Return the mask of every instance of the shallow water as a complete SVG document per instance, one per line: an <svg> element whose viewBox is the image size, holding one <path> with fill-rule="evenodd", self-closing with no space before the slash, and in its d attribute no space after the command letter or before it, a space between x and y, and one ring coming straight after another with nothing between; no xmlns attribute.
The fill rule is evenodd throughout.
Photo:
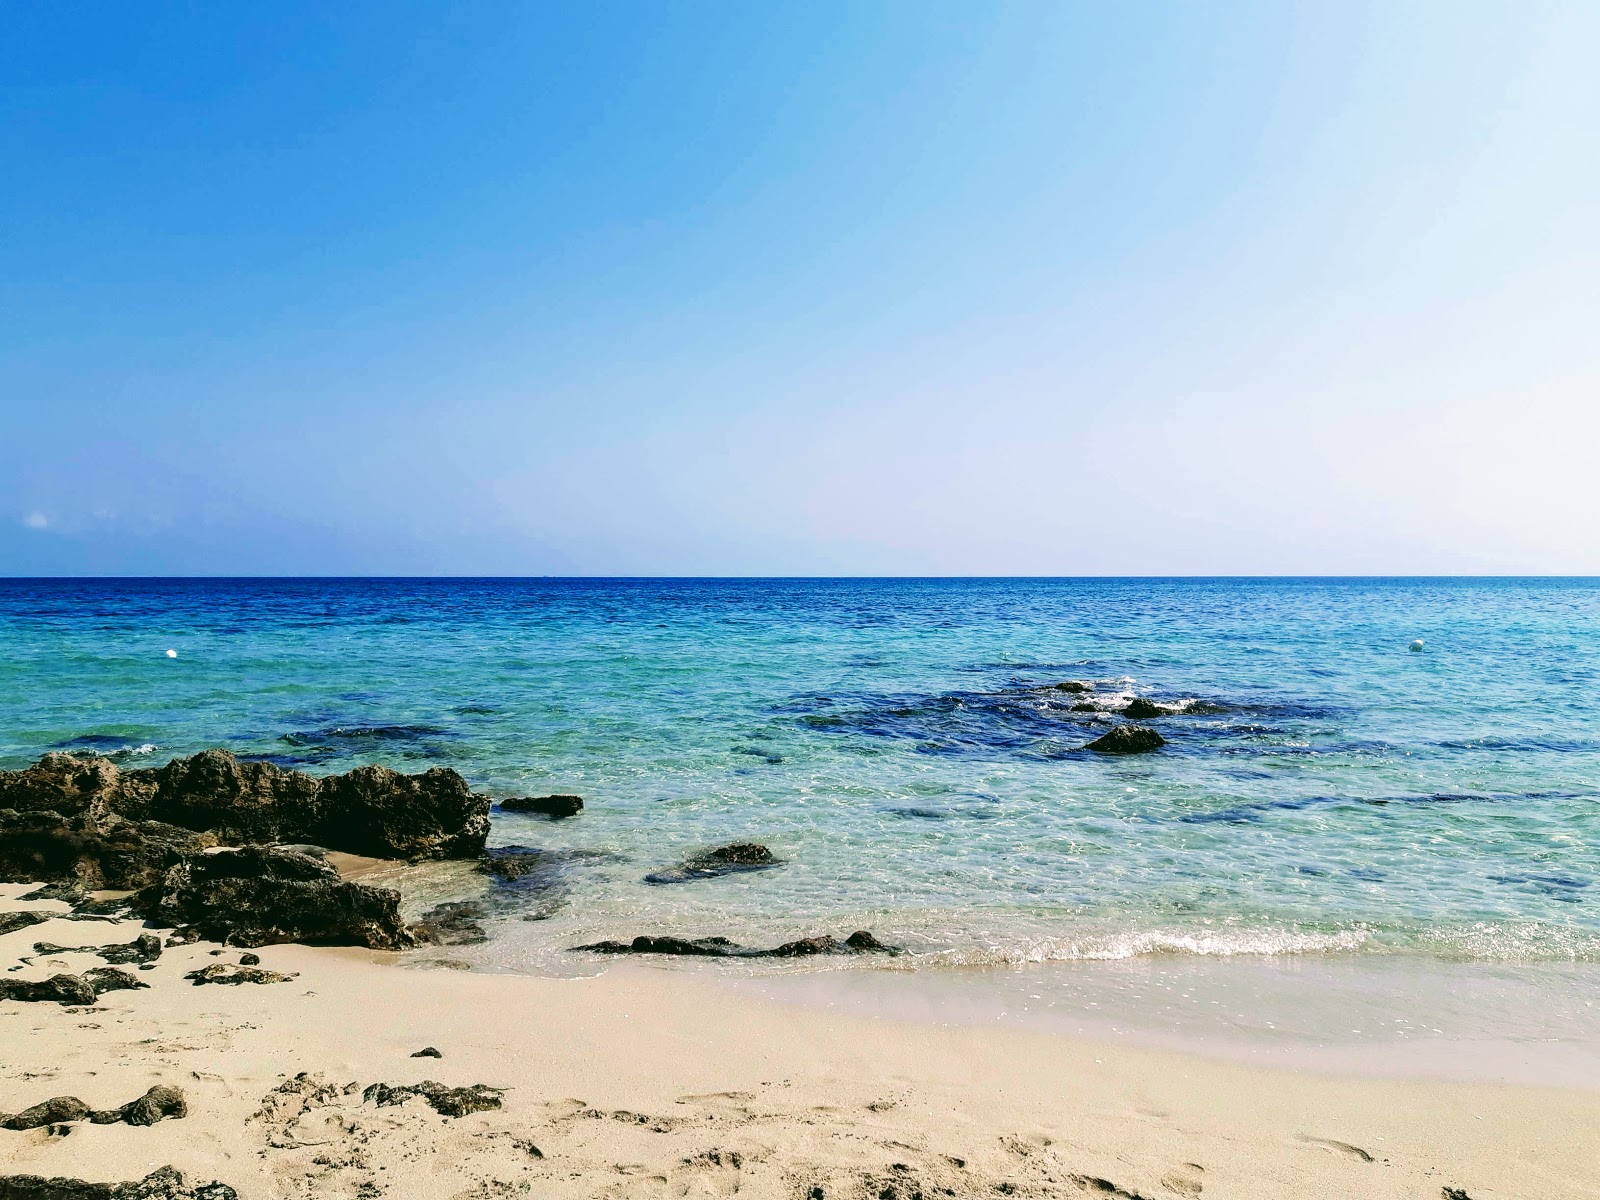
<svg viewBox="0 0 1600 1200"><path fill-rule="evenodd" d="M0 581L0 765L21 766L51 747L95 751L140 766L215 745L322 774L375 760L406 771L447 764L495 796L579 792L588 805L577 819L497 816L493 842L602 853L555 858L542 886L499 890L455 867L394 868L412 907L489 889L496 906L489 944L452 952L487 968L550 971L584 970L570 945L638 933L721 934L752 945L865 927L912 950L893 969L1076 960L1408 955L1449 964L1600 963L1600 698L1600 583L1590 580ZM1119 718L1071 707L1086 700L1111 710L1137 695L1188 707L1150 721L1169 741L1156 755L1109 759L1081 748ZM699 849L732 839L759 839L786 861L774 869L663 887L642 878ZM1095 683L1089 696L1054 689L1069 679ZM843 965L832 960L764 970L817 970Z"/></svg>

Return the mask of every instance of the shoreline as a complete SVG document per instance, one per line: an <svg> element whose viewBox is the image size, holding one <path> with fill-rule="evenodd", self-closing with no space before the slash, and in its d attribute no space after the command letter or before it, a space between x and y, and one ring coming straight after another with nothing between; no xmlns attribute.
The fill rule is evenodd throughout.
<svg viewBox="0 0 1600 1200"><path fill-rule="evenodd" d="M794 1004L687 973L621 962L592 977L562 979L395 967L383 952L273 944L258 951L264 969L297 975L285 983L194 987L183 973L239 956L200 942L169 948L140 978L150 989L108 993L87 1011L43 1003L0 1002L0 1110L12 1112L56 1095L78 1095L94 1108L123 1103L159 1083L184 1088L189 1115L146 1127L75 1124L65 1132L0 1130L0 1159L7 1172L121 1182L166 1165L235 1187L241 1197L717 1195L808 1197L979 1195L1194 1197L1439 1197L1454 1188L1473 1199L1586 1196L1600 1188L1600 1167L1587 1151L1600 1110L1596 1091L1500 1083L1368 1078L1294 1071L1008 1024L945 1024ZM418 1098L384 1108L361 1098L372 1083L413 1084L424 1079L505 1089L502 1108L449 1119ZM146 928L140 922L48 922L0 937L6 967L37 940L77 946L127 940ZM54 969L80 970L99 961L72 952L4 977L39 978ZM442 1059L412 1058L425 1045L439 1048Z"/></svg>

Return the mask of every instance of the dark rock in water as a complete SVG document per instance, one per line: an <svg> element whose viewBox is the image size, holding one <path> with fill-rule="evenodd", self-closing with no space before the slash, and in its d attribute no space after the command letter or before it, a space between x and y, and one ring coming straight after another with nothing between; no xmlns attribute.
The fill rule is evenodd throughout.
<svg viewBox="0 0 1600 1200"><path fill-rule="evenodd" d="M14 1000L26 1002L53 1002L65 1005L92 1006L100 994L116 990L145 989L149 986L118 967L94 968L79 975L60 973L42 981L0 980L0 1000Z"/></svg>
<svg viewBox="0 0 1600 1200"><path fill-rule="evenodd" d="M89 1116L92 1110L89 1105L77 1097L58 1096L34 1105L15 1114L0 1117L0 1128L19 1131L37 1128L52 1124L76 1122Z"/></svg>
<svg viewBox="0 0 1600 1200"><path fill-rule="evenodd" d="M1101 710L1098 705L1091 703L1084 702L1072 705L1070 711L1075 712L1097 712Z"/></svg>
<svg viewBox="0 0 1600 1200"><path fill-rule="evenodd" d="M901 949L881 943L868 931L856 931L842 942L829 935L800 939L769 949L748 948L721 937L711 937L691 940L668 936L659 937L642 935L626 942L612 940L576 947L572 950L612 954L657 954L683 956L738 958L788 958L828 954L876 952L898 954Z"/></svg>
<svg viewBox="0 0 1600 1200"><path fill-rule="evenodd" d="M166 1118L181 1119L189 1115L183 1090L171 1086L157 1085L150 1087L144 1095L116 1109L98 1111L89 1115L90 1122L98 1124L124 1123L136 1126L150 1126Z"/></svg>
<svg viewBox="0 0 1600 1200"><path fill-rule="evenodd" d="M410 1057L415 1058L431 1058L438 1059L442 1058L441 1052L436 1048L429 1046L411 1054Z"/></svg>
<svg viewBox="0 0 1600 1200"><path fill-rule="evenodd" d="M449 1117L460 1117L475 1112L502 1108L502 1090L479 1084L467 1087L449 1088L430 1079L414 1085L391 1085L377 1082L363 1091L363 1101L382 1106L399 1104L414 1096L421 1096L440 1114Z"/></svg>
<svg viewBox="0 0 1600 1200"><path fill-rule="evenodd" d="M563 860L561 856L537 849L520 846L505 846L489 850L480 861L479 870L505 881L514 882L544 874L555 874Z"/></svg>
<svg viewBox="0 0 1600 1200"><path fill-rule="evenodd" d="M734 843L705 851L692 857L679 866L650 874L645 877L645 882L656 884L679 883L731 874L780 866L783 860L779 859L766 847L757 843Z"/></svg>
<svg viewBox="0 0 1600 1200"><path fill-rule="evenodd" d="M52 914L23 910L0 912L0 936L12 933L49 920Z"/></svg>
<svg viewBox="0 0 1600 1200"><path fill-rule="evenodd" d="M1085 748L1102 754L1123 755L1144 753L1156 750L1167 743L1156 731L1141 726L1131 725L1119 725L1089 744Z"/></svg>
<svg viewBox="0 0 1600 1200"><path fill-rule="evenodd" d="M1094 683L1086 681L1064 681L1053 685L1054 690L1070 693L1077 693L1092 692L1095 688Z"/></svg>
<svg viewBox="0 0 1600 1200"><path fill-rule="evenodd" d="M95 947L91 946L70 947L41 942L34 943L34 954L45 955L79 952L95 954L110 963L149 963L159 958L162 952L161 940L153 934L141 934L132 942Z"/></svg>
<svg viewBox="0 0 1600 1200"><path fill-rule="evenodd" d="M408 776L375 765L320 779L265 763L241 763L226 751L214 750L175 760L162 767L123 771L109 760L51 753L24 771L0 772L0 878L78 881L86 887L132 888L149 885L175 860L223 840L237 842L305 841L361 855L411 859L469 857L482 851L488 829L488 798L474 795L459 774L443 767Z"/></svg>
<svg viewBox="0 0 1600 1200"><path fill-rule="evenodd" d="M582 797L574 795L554 794L549 796L514 798L498 801L498 806L504 813L531 814L556 819L574 816L583 810L584 804Z"/></svg>
<svg viewBox="0 0 1600 1200"><path fill-rule="evenodd" d="M88 888L135 888L149 885L177 860L215 844L215 838L158 822L126 820L114 814L96 815L81 813L65 815L53 811L0 809L0 880L51 880ZM46 759L71 757L53 754Z"/></svg>
<svg viewBox="0 0 1600 1200"><path fill-rule="evenodd" d="M246 952L240 955L239 962L239 966L256 966L260 964L260 957L253 953Z"/></svg>
<svg viewBox="0 0 1600 1200"><path fill-rule="evenodd" d="M1135 698L1126 705L1121 711L1121 715L1130 719L1146 719L1157 717L1173 715L1177 710L1169 707L1156 704L1143 698Z"/></svg>
<svg viewBox="0 0 1600 1200"><path fill-rule="evenodd" d="M171 926L193 925L206 938L246 947L285 942L368 946L377 949L402 949L416 944L398 915L399 894L392 890L341 880L336 870L322 859L274 847L252 846L198 855L171 868L160 882L138 894L136 907L151 922Z"/></svg>
<svg viewBox="0 0 1600 1200"><path fill-rule="evenodd" d="M191 1183L172 1166L164 1166L137 1182L103 1183L58 1177L49 1178L31 1175L0 1176L0 1200L237 1200L236 1190L219 1182Z"/></svg>
<svg viewBox="0 0 1600 1200"><path fill-rule="evenodd" d="M455 901L440 904L424 914L418 923L411 927L411 932L419 942L436 945L469 945L480 944L488 940L487 933L478 921L487 915L483 903L472 901Z"/></svg>
<svg viewBox="0 0 1600 1200"><path fill-rule="evenodd" d="M247 983L256 984L265 984L290 981L295 978L294 974L287 975L253 966L217 963L186 973L184 978L192 980L195 986L210 984L238 985Z"/></svg>

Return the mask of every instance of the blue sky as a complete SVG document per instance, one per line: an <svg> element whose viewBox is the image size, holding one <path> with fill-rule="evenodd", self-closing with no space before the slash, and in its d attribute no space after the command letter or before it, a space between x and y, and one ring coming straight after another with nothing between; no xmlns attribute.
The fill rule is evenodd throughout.
<svg viewBox="0 0 1600 1200"><path fill-rule="evenodd" d="M4 4L0 103L0 574L1043 574L1600 572L1600 134L1600 5L979 4L964 3L275 5Z"/></svg>

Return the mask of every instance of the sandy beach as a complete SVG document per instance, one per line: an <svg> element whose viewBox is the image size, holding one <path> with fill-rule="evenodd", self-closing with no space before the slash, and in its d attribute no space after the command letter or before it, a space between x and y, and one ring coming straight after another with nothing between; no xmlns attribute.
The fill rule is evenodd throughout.
<svg viewBox="0 0 1600 1200"><path fill-rule="evenodd" d="M204 941L169 948L137 978L149 988L108 992L91 1007L0 1001L0 1111L14 1113L55 1096L77 1096L94 1109L123 1105L156 1084L182 1088L188 1115L147 1126L79 1122L0 1132L0 1162L7 1173L113 1182L139 1179L168 1164L195 1182L221 1181L243 1197L748 1196L762 1197L1071 1196L1214 1197L1579 1197L1600 1194L1600 1163L1592 1152L1600 1092L1499 1084L1338 1078L1007 1028L966 1028L848 1015L776 1002L683 974L628 962L589 979L560 980L398 967L392 954L280 944L259 950L262 968L294 977L270 984L192 985L185 973L241 957ZM135 922L49 920L0 938L7 979L38 979L99 964L88 953L32 954L36 940L68 946L127 942L146 928ZM373 1085L423 1082L503 1089L501 1108L446 1117L419 1096L383 1105L362 1095ZM5 910L66 911L60 902L17 902L26 886L4 885Z"/></svg>

